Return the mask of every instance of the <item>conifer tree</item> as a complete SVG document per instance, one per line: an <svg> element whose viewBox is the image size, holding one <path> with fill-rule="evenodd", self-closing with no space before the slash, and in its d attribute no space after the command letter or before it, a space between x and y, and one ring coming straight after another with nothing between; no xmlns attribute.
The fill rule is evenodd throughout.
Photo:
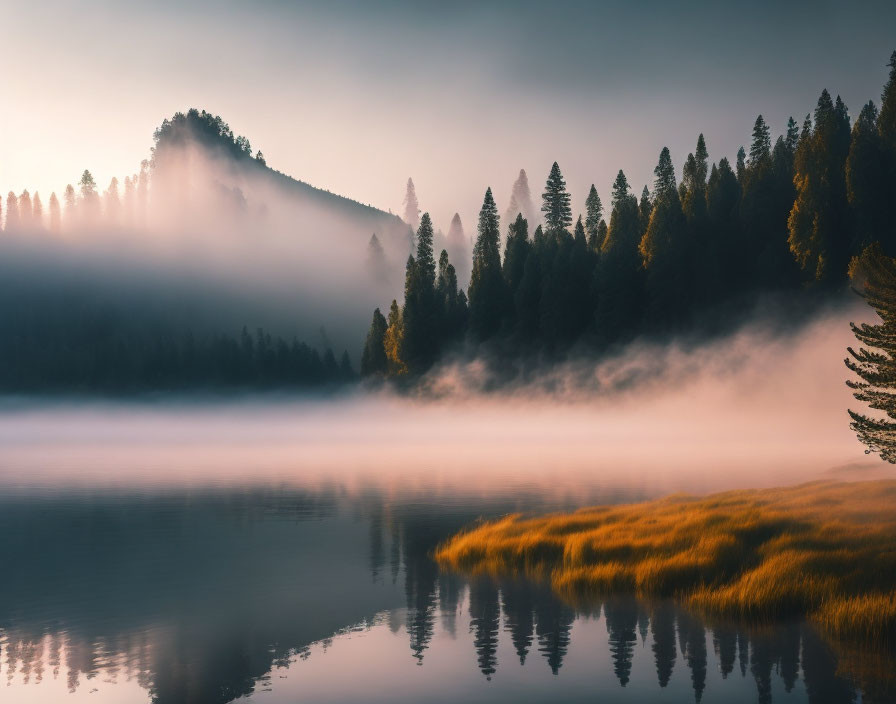
<svg viewBox="0 0 896 704"><path fill-rule="evenodd" d="M66 223L67 227L73 227L77 205L75 191L72 185L68 184L64 192L65 212Z"/></svg>
<svg viewBox="0 0 896 704"><path fill-rule="evenodd" d="M406 272L405 298L402 316L403 324L403 336L402 357L409 370L416 373L422 372L429 368L435 360L438 352L438 310L435 292L435 263L433 257L433 228L429 213L423 213L417 233L417 258L410 256L407 263Z"/></svg>
<svg viewBox="0 0 896 704"><path fill-rule="evenodd" d="M690 279L685 269L691 258L685 228L685 222L675 178L675 174L668 148L664 146L655 169L654 208L648 227L641 240L639 248L647 274L648 300L648 314L654 324L668 325L678 317L688 302L687 283Z"/></svg>
<svg viewBox="0 0 896 704"><path fill-rule="evenodd" d="M520 212L509 227L504 252L503 275L511 302L515 299L525 272L526 260L530 253L531 245L528 236L528 223ZM509 321L511 324L516 321Z"/></svg>
<svg viewBox="0 0 896 704"><path fill-rule="evenodd" d="M761 163L768 160L771 154L771 144L770 131L761 114L756 119L753 129L749 163L751 167L755 167Z"/></svg>
<svg viewBox="0 0 896 704"><path fill-rule="evenodd" d="M385 341L388 325L386 319L377 307L374 311L370 329L367 336L361 360L360 372L362 377L379 376L385 376L388 372L388 359L386 355Z"/></svg>
<svg viewBox="0 0 896 704"><path fill-rule="evenodd" d="M24 190L20 195L18 200L19 222L22 229L30 229L32 225L32 216L33 214L31 198L28 190Z"/></svg>
<svg viewBox="0 0 896 704"><path fill-rule="evenodd" d="M881 96L881 106L878 121L879 132L884 144L891 154L896 154L896 51L892 51L888 66L890 70L889 77Z"/></svg>
<svg viewBox="0 0 896 704"><path fill-rule="evenodd" d="M20 222L18 204L18 199L14 193L15 192L10 191L7 196L6 213L6 221L5 228L7 232L13 232L18 230L20 226Z"/></svg>
<svg viewBox="0 0 896 704"><path fill-rule="evenodd" d="M55 192L52 192L49 201L49 228L52 233L57 234L61 231L61 215L59 202Z"/></svg>
<svg viewBox="0 0 896 704"><path fill-rule="evenodd" d="M845 167L847 197L851 208L853 223L853 251L860 251L875 241L880 241L884 252L890 255L896 255L896 227L890 214L890 197L888 193L888 161L885 147L878 128L878 114L874 103L870 101L863 108L852 129L850 148Z"/></svg>
<svg viewBox="0 0 896 704"><path fill-rule="evenodd" d="M603 244L593 286L597 301L595 325L598 337L605 344L629 337L641 322L643 294L643 269L638 248L641 235L638 201L629 191L629 185L624 173L620 169L612 188L612 208L607 236Z"/></svg>
<svg viewBox="0 0 896 704"><path fill-rule="evenodd" d="M739 181L742 181L745 172L746 164L745 160L746 156L743 146L738 149L737 155L736 166L736 174Z"/></svg>
<svg viewBox="0 0 896 704"><path fill-rule="evenodd" d="M589 246L596 252L599 248L600 243L599 236L599 228L603 215L603 207L598 193L594 184L592 184L588 195L586 199L586 214L585 229L587 236Z"/></svg>
<svg viewBox="0 0 896 704"><path fill-rule="evenodd" d="M32 200L32 223L35 228L43 228L43 205L39 193L36 192Z"/></svg>
<svg viewBox="0 0 896 704"><path fill-rule="evenodd" d="M727 158L723 157L712 169L707 184L707 208L708 228L713 234L707 243L711 265L704 278L707 292L710 298L719 298L736 292L744 285L745 269L742 253L744 247L741 236L739 210L741 186Z"/></svg>
<svg viewBox="0 0 896 704"><path fill-rule="evenodd" d="M451 220L446 238L449 258L463 274L463 282L467 283L467 273L470 269L471 263L469 243L464 232L463 226L459 214L455 213ZM459 286L464 286L459 277Z"/></svg>
<svg viewBox="0 0 896 704"><path fill-rule="evenodd" d="M404 330L403 325L402 312L395 299L393 299L387 321L387 329L384 338L384 347L388 363L388 376L397 376L407 373L408 369L402 357Z"/></svg>
<svg viewBox="0 0 896 704"><path fill-rule="evenodd" d="M792 158L795 153L799 138L799 130L796 122L791 115L788 120L786 135L784 142L785 146Z"/></svg>
<svg viewBox="0 0 896 704"><path fill-rule="evenodd" d="M89 171L85 169L79 181L80 197L80 203L83 207L83 213L89 222L95 222L99 214L99 196L97 192L95 180Z"/></svg>
<svg viewBox="0 0 896 704"><path fill-rule="evenodd" d="M845 176L845 162L848 155L850 137L849 122L845 107L839 97L835 104L825 89L819 99L814 118L814 127L810 136L800 140L795 161L795 180L797 195L788 219L788 244L798 264L813 279L818 282L837 283L844 279L850 254L850 241Z"/></svg>
<svg viewBox="0 0 896 704"><path fill-rule="evenodd" d="M653 210L653 202L647 185L644 185L638 205L639 220L640 232L645 232L649 223L650 216Z"/></svg>
<svg viewBox="0 0 896 704"><path fill-rule="evenodd" d="M880 317L881 322L877 324L850 325L862 348L848 347L850 358L844 360L847 367L858 376L859 380L848 380L847 385L853 390L855 398L873 410L883 412L884 418L872 417L861 412L848 411L852 421L850 425L869 452L878 453L882 459L896 464L896 361L896 261L885 255L879 245L875 244L863 253L853 273L864 280L861 295Z"/></svg>
<svg viewBox="0 0 896 704"><path fill-rule="evenodd" d="M368 243L367 249L366 264L367 270L374 281L381 282L385 282L388 278L388 268L383 248L375 232L373 233Z"/></svg>
<svg viewBox="0 0 896 704"><path fill-rule="evenodd" d="M572 224L572 214L569 194L566 189L566 185L557 162L554 162L547 180L542 198L543 204L541 210L544 214L545 226L547 233L556 235Z"/></svg>
<svg viewBox="0 0 896 704"><path fill-rule="evenodd" d="M420 222L420 210L412 178L408 178L405 197L403 202L404 206L404 213L403 220L414 230L418 229Z"/></svg>
<svg viewBox="0 0 896 704"><path fill-rule="evenodd" d="M473 334L478 340L484 340L497 332L505 304L505 291L501 269L499 219L491 188L487 188L479 215L478 234L473 253L473 266L469 291L470 327Z"/></svg>
<svg viewBox="0 0 896 704"><path fill-rule="evenodd" d="M119 192L119 186L118 179L113 177L108 188L104 194L103 203L104 215L107 221L111 224L118 224L120 216L121 204Z"/></svg>
<svg viewBox="0 0 896 704"><path fill-rule="evenodd" d="M505 222L510 223L514 222L518 214L522 214L525 219L530 222L534 221L535 209L532 200L530 188L527 175L525 170L521 169L517 178L512 187L509 204L504 219Z"/></svg>

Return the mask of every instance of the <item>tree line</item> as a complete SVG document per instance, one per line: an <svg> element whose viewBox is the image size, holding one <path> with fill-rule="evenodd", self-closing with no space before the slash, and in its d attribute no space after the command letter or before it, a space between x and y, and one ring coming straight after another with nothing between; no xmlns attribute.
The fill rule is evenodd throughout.
<svg viewBox="0 0 896 704"><path fill-rule="evenodd" d="M448 350L465 343L510 342L504 349L550 356L580 345L597 351L644 334L669 334L689 328L711 313L766 292L829 291L844 286L851 260L876 241L888 255L896 255L896 223L889 200L896 191L896 50L888 63L890 70L879 108L869 100L852 125L845 103L824 89L813 112L799 125L791 116L785 132L774 141L762 114L755 120L749 152L741 148L733 165L724 157L712 164L702 133L684 164L680 183L667 147L659 155L652 192L645 186L638 198L621 169L612 185L609 213L593 184L586 199L586 212L574 222L569 193L558 163L553 163L542 194L542 223L533 229L521 209L509 218L502 248L499 214L489 187L479 214L469 291L458 290L456 272L443 249L436 267L432 246L432 222L425 212L416 233L416 252L407 260L404 303L393 301L387 317L375 309L362 354L362 376L391 377L425 372Z"/></svg>

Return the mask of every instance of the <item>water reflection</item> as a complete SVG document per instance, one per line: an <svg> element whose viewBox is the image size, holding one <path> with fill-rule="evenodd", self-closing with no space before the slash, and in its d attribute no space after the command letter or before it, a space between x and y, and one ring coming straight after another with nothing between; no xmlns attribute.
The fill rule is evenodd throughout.
<svg viewBox="0 0 896 704"><path fill-rule="evenodd" d="M598 690L610 701L641 701L663 690L671 701L729 701L888 702L896 701L892 656L831 645L803 622L756 628L704 621L668 602L645 603L623 595L574 609L541 584L440 573L429 554L441 539L480 516L492 516L513 510L549 510L564 506L539 492L515 492L496 498L366 488L355 492L335 485L311 491L291 487L143 493L73 492L58 495L7 491L0 505L0 677L15 701L56 701L60 691L98 701L227 702L244 697L274 701L417 701L420 692L408 687L408 677L421 678L429 700L456 700L459 687L468 700L532 701L551 696L567 701L592 700ZM365 661L376 661L382 683L375 697L356 676ZM326 673L326 688L315 689L318 673ZM417 666L413 677L401 669L409 662Z"/></svg>

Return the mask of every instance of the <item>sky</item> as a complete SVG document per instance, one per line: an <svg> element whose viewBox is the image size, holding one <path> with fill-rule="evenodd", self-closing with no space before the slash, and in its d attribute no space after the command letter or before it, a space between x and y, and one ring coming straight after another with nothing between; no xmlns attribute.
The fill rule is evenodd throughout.
<svg viewBox="0 0 896 704"><path fill-rule="evenodd" d="M0 2L4 26L0 63L5 67L0 99L0 193L38 190L45 199L90 169L101 186L135 172L149 154L154 127L174 112L196 107L219 115L263 152L270 166L315 185L400 214L407 177L414 179L420 204L445 231L455 210L471 234L486 186L491 186L502 212L519 169L526 168L536 198L554 160L558 161L572 192L574 213L581 212L591 182L608 205L611 183L621 167L637 192L652 181L659 150L668 145L678 172L702 131L714 161L748 144L755 115L762 113L776 135L784 130L789 114L801 122L825 87L842 96L854 117L869 98L878 102L890 54L896 47L896 2L574 2L414 2L402 0L305 2L216 0L129 2L111 0Z"/></svg>

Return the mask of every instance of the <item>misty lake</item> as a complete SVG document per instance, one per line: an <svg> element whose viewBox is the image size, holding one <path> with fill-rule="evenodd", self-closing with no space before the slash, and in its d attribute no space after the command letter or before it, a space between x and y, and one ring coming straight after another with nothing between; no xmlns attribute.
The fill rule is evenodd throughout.
<svg viewBox="0 0 896 704"><path fill-rule="evenodd" d="M777 463L759 454L748 458L756 471L745 475L733 454L722 472L718 453L700 454L678 428L679 441L690 448L691 468L679 467L675 448L664 442L664 457L623 437L616 448L595 429L609 417L563 406L501 405L419 405L406 401L335 402L193 405L10 407L0 415L0 689L3 701L18 702L336 702L507 701L823 702L894 701L891 660L826 641L808 622L759 625L708 622L668 602L644 603L626 595L571 607L541 584L506 579L472 578L440 571L430 556L436 544L479 519L644 499L667 493L794 482L819 476L870 476L876 470L839 429L816 443L827 464L813 456L800 463L779 444ZM489 433L502 437L498 444L484 441Z"/></svg>

